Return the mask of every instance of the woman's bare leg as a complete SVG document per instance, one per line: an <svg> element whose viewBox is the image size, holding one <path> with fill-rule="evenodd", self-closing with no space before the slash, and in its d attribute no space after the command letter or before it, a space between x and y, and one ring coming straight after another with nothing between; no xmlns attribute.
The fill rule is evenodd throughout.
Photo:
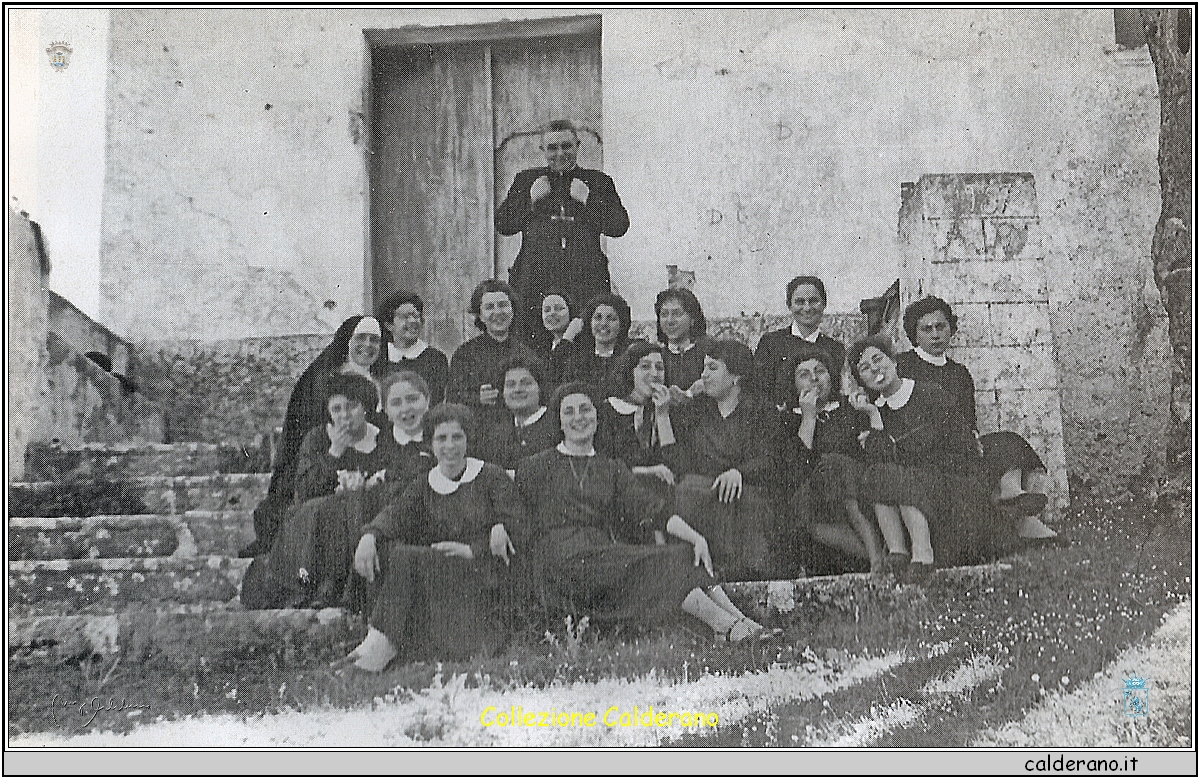
<svg viewBox="0 0 1200 779"><path fill-rule="evenodd" d="M721 607L707 594L701 589L697 587L688 593L681 605L682 609L687 613L696 617L711 627L716 635L726 635L738 620L735 616Z"/></svg>
<svg viewBox="0 0 1200 779"><path fill-rule="evenodd" d="M1025 491L1022 487L1022 473L1020 469L1013 469L1004 473L999 480L999 485L997 491L994 496L994 500L1007 500L1019 496Z"/></svg>
<svg viewBox="0 0 1200 779"><path fill-rule="evenodd" d="M882 569L884 558L884 554L877 526L869 521L862 512L857 500L847 500L844 505L845 510L858 539L865 548L870 564L870 571L875 572Z"/></svg>
<svg viewBox="0 0 1200 779"><path fill-rule="evenodd" d="M1026 492L1041 494L1048 494L1048 473L1044 470L1033 470L1031 471L1024 471L1022 479L1022 486Z"/></svg>
<svg viewBox="0 0 1200 779"><path fill-rule="evenodd" d="M884 540L888 554L907 554L907 548L905 540L904 527L900 512L896 506L875 503L874 510L878 525Z"/></svg>
<svg viewBox="0 0 1200 779"><path fill-rule="evenodd" d="M912 543L912 563L933 564L934 557L930 539L928 523L923 513L916 506L900 505L899 512Z"/></svg>
<svg viewBox="0 0 1200 779"><path fill-rule="evenodd" d="M739 620L748 619L744 613L734 605L720 585L715 585L707 591L708 595L716 604Z"/></svg>

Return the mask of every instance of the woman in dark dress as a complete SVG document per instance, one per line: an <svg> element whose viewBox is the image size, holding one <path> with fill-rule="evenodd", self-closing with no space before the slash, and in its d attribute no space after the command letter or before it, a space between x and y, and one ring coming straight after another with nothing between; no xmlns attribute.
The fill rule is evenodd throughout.
<svg viewBox="0 0 1200 779"><path fill-rule="evenodd" d="M421 376L428 385L430 406L435 406L444 401L449 372L447 355L423 341L422 334L425 322L423 312L424 305L420 296L414 293L401 291L388 296L377 309L377 317L385 331L390 331L390 339L387 344L387 356L389 370L401 369L414 372Z"/></svg>
<svg viewBox="0 0 1200 779"><path fill-rule="evenodd" d="M798 535L805 533L819 544L835 550L852 559L869 561L871 572L881 571L884 559L877 523L864 515L859 505L857 484L864 467L864 453L858 437L869 428L867 415L852 408L841 394L841 377L831 355L814 345L800 350L783 364L793 377L795 396L782 413L782 434L780 438L781 487L791 522L781 538L780 548L794 552L804 543ZM824 574L839 572L838 563L810 555L808 563Z"/></svg>
<svg viewBox="0 0 1200 779"><path fill-rule="evenodd" d="M699 301L691 291L685 288L666 289L657 295L655 305L658 341L665 349L663 356L666 372L665 384L676 389L672 393L678 399L682 393L690 391L694 394L699 393L699 387L694 386L703 372L707 337L706 333L707 323Z"/></svg>
<svg viewBox="0 0 1200 779"><path fill-rule="evenodd" d="M482 334L460 345L451 359L449 384L447 392L448 401L466 405L476 410L496 411L500 401L504 365L515 355L533 356L533 351L515 334L514 317L520 306L508 283L490 278L482 282L473 290L469 312L475 316L475 324Z"/></svg>
<svg viewBox="0 0 1200 779"><path fill-rule="evenodd" d="M631 323L631 314L629 305L621 296L614 293L601 293L590 300L584 312L585 331L577 338L573 350L559 358L552 358L551 374L558 376L563 383L578 381L592 387L595 393L605 392L608 377L616 358L623 353L628 343L628 336Z"/></svg>
<svg viewBox="0 0 1200 779"><path fill-rule="evenodd" d="M477 438L478 445L472 447L476 456L481 460L498 465L512 474L521 459L554 446L561 438L559 427L542 402L542 392L545 385L542 360L517 355L505 365L502 396L506 413L484 422Z"/></svg>
<svg viewBox="0 0 1200 779"><path fill-rule="evenodd" d="M770 545L777 532L775 512L771 495L776 483L777 438L779 427L778 410L753 391L753 356L748 347L735 340L716 339L709 342L702 377L703 395L670 413L677 444L664 449L664 457L674 473L684 475L675 488L677 511L710 541L714 563L725 578L762 578L774 574Z"/></svg>
<svg viewBox="0 0 1200 779"><path fill-rule="evenodd" d="M400 464L410 458L401 453L399 442L366 419L366 408L374 408L378 402L374 383L355 374L337 374L327 382L329 422L310 431L301 446L296 475L296 507L287 513L267 562L266 607L282 605L300 607L335 605L341 601L347 565L330 547L342 525L355 522L361 528L386 501L386 483L389 467L402 479L410 469Z"/></svg>
<svg viewBox="0 0 1200 779"><path fill-rule="evenodd" d="M368 636L345 659L364 671L381 672L400 651L408 658L459 658L496 648L502 640L506 592L511 592L508 569L511 554L526 554L524 542L514 543L525 520L525 509L510 477L499 467L467 456L469 440L474 431L474 415L466 406L446 403L430 412L424 425L438 465L411 484L398 501L381 511L363 530L354 557L355 572L370 583L382 574L379 593L370 616ZM380 542L392 542L385 552L378 547Z"/></svg>
<svg viewBox="0 0 1200 779"><path fill-rule="evenodd" d="M583 384L575 383L558 388L550 406L559 418L565 440L556 447L522 461L516 475L517 486L528 506L534 542L530 552L536 559L543 597L555 612L589 617L593 622L656 625L675 617L681 610L704 621L718 635L734 642L762 634L762 627L742 614L730 601L712 574L712 562L705 539L670 509L670 504L645 493L623 463L596 453L593 442L597 426L596 405ZM649 541L654 528L681 540L684 544L622 543L612 539L637 534Z"/></svg>
<svg viewBox="0 0 1200 779"><path fill-rule="evenodd" d="M558 356L558 364L565 364L566 354L574 348L574 341L584 328L584 321L573 314L577 311L575 304L561 288L554 287L541 294L540 317L541 326L533 331L530 344L537 355L548 365L557 352ZM558 378L548 373L547 378L551 385L544 388L547 395L557 386Z"/></svg>
<svg viewBox="0 0 1200 779"><path fill-rule="evenodd" d="M358 367L361 360L372 376L379 376L385 370L385 360L379 347L380 339L371 337L368 332L356 332L364 317L357 315L348 318L339 326L331 342L300 376L291 393L284 416L282 436L275 453L273 469L267 496L254 510L253 521L256 539L238 552L240 557L255 557L270 550L284 516L295 500L295 477L298 453L302 442L309 431L326 421L326 383L330 376L341 372L351 365Z"/></svg>
<svg viewBox="0 0 1200 779"><path fill-rule="evenodd" d="M767 333L760 339L755 352L756 373L760 390L773 404L784 404L792 392L790 379L780 380L779 369L783 361L794 355L805 344L813 344L828 352L838 366L845 361L845 347L838 341L820 332L827 301L826 289L822 280L814 276L801 275L791 279L786 288L786 304L794 319L789 327Z"/></svg>
<svg viewBox="0 0 1200 779"><path fill-rule="evenodd" d="M913 303L905 310L903 321L906 334L915 347L913 351L898 354L896 361L900 377L936 383L953 396L959 405L963 418L972 426L993 490L993 501L1019 517L1039 514L1047 502L1046 490L1047 472L1044 463L1024 438L1013 432L1003 431L980 436L978 432L974 382L968 368L945 355L951 339L957 332L958 319L949 304L939 298L930 296ZM1024 531L1038 537L1051 537L1057 534L1034 519Z"/></svg>
<svg viewBox="0 0 1200 779"><path fill-rule="evenodd" d="M974 437L954 397L935 384L902 378L897 373L892 342L883 334L856 341L849 354L856 376L866 389L880 394L874 404L857 388L849 397L852 406L868 414L871 427L862 444L871 462L860 479L860 499L872 505L888 552L887 566L901 572L907 563L909 581L925 581L934 568L982 562L1011 548L1015 533L991 502L982 460L976 450Z"/></svg>

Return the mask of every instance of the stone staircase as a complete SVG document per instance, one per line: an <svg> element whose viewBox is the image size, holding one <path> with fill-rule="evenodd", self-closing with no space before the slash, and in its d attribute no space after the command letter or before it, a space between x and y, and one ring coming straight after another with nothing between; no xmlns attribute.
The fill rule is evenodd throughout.
<svg viewBox="0 0 1200 779"><path fill-rule="evenodd" d="M62 513L61 506L77 510L89 495L119 496L120 505L141 507L138 514L8 517L8 606L10 655L16 662L59 661L95 654L116 655L134 663L161 656L176 662L221 666L264 656L291 663L333 658L364 633L362 622L336 609L249 611L240 607L239 586L250 560L236 558L237 550L253 539L252 510L268 491L270 454L262 449L213 444L183 443L139 445L88 445L75 450L35 444L26 453L26 482L10 484L10 507L19 506L18 513ZM61 497L72 493L85 496L72 503ZM29 511L33 506L48 506L49 512Z"/></svg>

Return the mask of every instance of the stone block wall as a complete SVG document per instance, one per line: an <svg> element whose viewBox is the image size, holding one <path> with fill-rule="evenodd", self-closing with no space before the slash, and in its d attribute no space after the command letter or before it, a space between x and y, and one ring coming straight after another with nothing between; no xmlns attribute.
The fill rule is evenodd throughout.
<svg viewBox="0 0 1200 779"><path fill-rule="evenodd" d="M23 478L25 449L30 441L40 440L46 432L47 389L45 379L49 261L42 252L32 221L10 209L8 235L8 319L7 323L9 387L8 463L13 480Z"/></svg>
<svg viewBox="0 0 1200 779"><path fill-rule="evenodd" d="M128 342L112 333L109 329L91 319L68 300L51 290L48 303L48 329L59 336L77 353L99 352L109 358L113 372L127 375L132 347Z"/></svg>
<svg viewBox="0 0 1200 779"><path fill-rule="evenodd" d="M281 425L290 393L298 377L329 342L329 335L300 335L210 342L184 341L156 341L138 345L132 377L163 406L166 440L255 444L268 439L275 428ZM734 337L754 347L764 332L789 325L790 317L756 315L710 321L709 334L715 337ZM848 344L865 332L865 322L859 314L828 316L822 331ZM654 322L635 322L630 332L633 338L655 338Z"/></svg>
<svg viewBox="0 0 1200 779"><path fill-rule="evenodd" d="M903 255L901 301L903 306L929 294L947 300L961 318L952 356L970 369L976 384L977 423L982 434L1002 430L1017 432L1027 439L1048 466L1054 500L1060 509L1069 503L1066 458L1059 395L1059 377L1051 321L1051 305L1034 177L1027 173L923 175L915 187L905 187L899 226Z"/></svg>

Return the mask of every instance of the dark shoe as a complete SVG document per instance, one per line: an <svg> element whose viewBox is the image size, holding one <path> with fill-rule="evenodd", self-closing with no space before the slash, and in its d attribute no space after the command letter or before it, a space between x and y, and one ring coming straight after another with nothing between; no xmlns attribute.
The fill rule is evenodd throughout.
<svg viewBox="0 0 1200 779"><path fill-rule="evenodd" d="M889 578L899 581L904 581L909 564L910 558L907 553L888 553L885 558L881 574L884 578Z"/></svg>
<svg viewBox="0 0 1200 779"><path fill-rule="evenodd" d="M911 562L908 566L906 578L906 583L914 585L922 585L928 582L932 576L935 566L931 563Z"/></svg>
<svg viewBox="0 0 1200 779"><path fill-rule="evenodd" d="M1025 492L1019 495L997 501L997 506L1018 516L1032 516L1041 513L1049 500L1045 494Z"/></svg>

